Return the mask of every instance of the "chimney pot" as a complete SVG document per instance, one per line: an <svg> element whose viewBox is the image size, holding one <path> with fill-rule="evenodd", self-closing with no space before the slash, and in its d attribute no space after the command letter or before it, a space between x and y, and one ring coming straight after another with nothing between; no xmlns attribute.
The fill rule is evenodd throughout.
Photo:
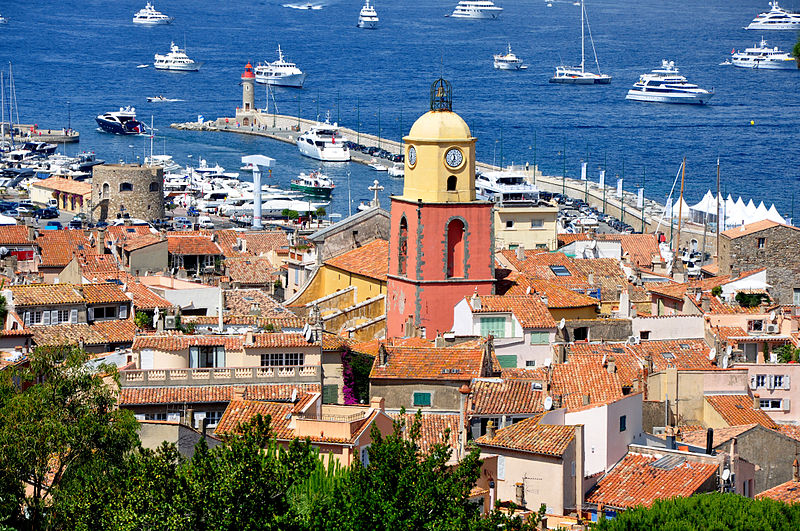
<svg viewBox="0 0 800 531"><path fill-rule="evenodd" d="M370 407L377 410L381 411L385 411L385 400L383 397L375 396L370 399Z"/></svg>
<svg viewBox="0 0 800 531"><path fill-rule="evenodd" d="M232 396L233 394L232 399L235 400L239 401L244 400L244 398L246 387L244 386L234 386L233 389Z"/></svg>
<svg viewBox="0 0 800 531"><path fill-rule="evenodd" d="M613 356L609 356L607 360L607 370L609 374L614 374L616 371L616 366L615 357Z"/></svg>
<svg viewBox="0 0 800 531"><path fill-rule="evenodd" d="M706 454L711 455L712 455L713 449L713 438L714 432L713 428L708 428L707 430L706 441Z"/></svg>
<svg viewBox="0 0 800 531"><path fill-rule="evenodd" d="M494 422L493 420L489 420L486 427L486 436L489 441L491 441L495 436L495 427Z"/></svg>
<svg viewBox="0 0 800 531"><path fill-rule="evenodd" d="M753 409L760 409L760 395L756 394L754 394L753 397Z"/></svg>
<svg viewBox="0 0 800 531"><path fill-rule="evenodd" d="M800 482L800 463L798 463L798 461L797 457L796 457L793 462L793 481L796 482Z"/></svg>
<svg viewBox="0 0 800 531"><path fill-rule="evenodd" d="M589 394L586 394L582 395L582 405L585 406L589 405L590 403L590 396Z"/></svg>
<svg viewBox="0 0 800 531"><path fill-rule="evenodd" d="M519 245L516 249L516 258L521 261L524 261L526 257L525 254L525 249L523 245Z"/></svg>

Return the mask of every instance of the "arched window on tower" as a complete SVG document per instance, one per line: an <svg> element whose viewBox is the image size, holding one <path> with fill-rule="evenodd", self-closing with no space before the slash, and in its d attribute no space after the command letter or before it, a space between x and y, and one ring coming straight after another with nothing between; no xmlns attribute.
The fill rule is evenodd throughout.
<svg viewBox="0 0 800 531"><path fill-rule="evenodd" d="M457 219L450 221L447 227L447 278L459 278L464 277L464 236L465 228L464 223L460 220Z"/></svg>
<svg viewBox="0 0 800 531"><path fill-rule="evenodd" d="M102 199L106 199L110 198L110 187L109 183L105 182L102 186Z"/></svg>
<svg viewBox="0 0 800 531"><path fill-rule="evenodd" d="M448 177L447 182L447 191L456 191L457 183L457 177L453 175L452 175Z"/></svg>
<svg viewBox="0 0 800 531"><path fill-rule="evenodd" d="M405 216L403 216L400 221L398 243L398 275L406 275L407 266L408 240L408 225Z"/></svg>

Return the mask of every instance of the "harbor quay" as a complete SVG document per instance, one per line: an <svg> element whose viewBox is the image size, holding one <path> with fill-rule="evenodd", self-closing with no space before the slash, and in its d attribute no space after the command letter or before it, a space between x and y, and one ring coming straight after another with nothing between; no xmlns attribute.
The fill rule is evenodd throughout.
<svg viewBox="0 0 800 531"><path fill-rule="evenodd" d="M693 247L699 250L704 249L711 256L715 255L716 235L712 227L687 220L688 212L683 212L684 218L679 227L677 212L673 212L673 219L666 216L666 207L655 200L644 198L642 209L637 208L637 194L623 190L622 197L617 197L615 186L601 186L596 182L558 176L544 175L533 163L506 168L524 173L528 181L543 191L562 194L573 199L582 200L601 211L631 225L634 229L645 233L662 232L668 240L677 236L680 230L680 247ZM171 128L181 130L223 132L260 136L296 145L298 137L320 122L300 117L256 111L247 113L247 119L232 117L222 117L211 120L176 123L171 124ZM394 140L340 126L340 132L350 140L368 147L375 146L394 154L402 152L402 144ZM367 165L377 161L373 156L356 151L351 151L351 161ZM475 166L478 171L499 171L504 168L477 160Z"/></svg>
<svg viewBox="0 0 800 531"><path fill-rule="evenodd" d="M18 142L33 141L38 141L61 144L66 143L76 143L80 141L80 135L78 131L66 128L49 128L39 127L38 124L13 124L13 134L14 140ZM11 141L11 136L9 132L9 123L0 124L0 142Z"/></svg>

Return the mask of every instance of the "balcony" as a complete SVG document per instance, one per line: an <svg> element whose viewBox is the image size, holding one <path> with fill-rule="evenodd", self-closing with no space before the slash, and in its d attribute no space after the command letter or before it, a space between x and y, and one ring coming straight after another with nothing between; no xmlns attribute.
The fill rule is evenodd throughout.
<svg viewBox="0 0 800 531"><path fill-rule="evenodd" d="M124 370L119 373L121 387L151 387L229 385L234 384L290 384L321 383L320 366L312 365L310 366L253 367L195 368L158 369L144 370Z"/></svg>

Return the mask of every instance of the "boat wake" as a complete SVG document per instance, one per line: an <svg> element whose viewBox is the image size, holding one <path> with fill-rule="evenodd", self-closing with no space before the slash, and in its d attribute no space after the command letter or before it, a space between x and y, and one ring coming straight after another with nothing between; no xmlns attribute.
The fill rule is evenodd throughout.
<svg viewBox="0 0 800 531"><path fill-rule="evenodd" d="M141 64L136 67L138 68L147 68L151 65L147 64Z"/></svg>
<svg viewBox="0 0 800 531"><path fill-rule="evenodd" d="M304 3L288 4L282 4L282 7L300 10L321 10L324 6L324 4L316 4L309 2Z"/></svg>

